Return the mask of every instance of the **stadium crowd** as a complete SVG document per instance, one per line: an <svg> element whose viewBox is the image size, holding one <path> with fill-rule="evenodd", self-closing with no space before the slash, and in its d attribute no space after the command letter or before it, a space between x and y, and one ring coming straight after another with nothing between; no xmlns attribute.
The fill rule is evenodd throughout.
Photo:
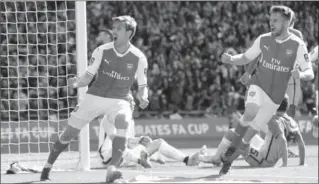
<svg viewBox="0 0 319 184"><path fill-rule="evenodd" d="M246 68L220 64L220 55L226 51L231 53L242 52L251 44L254 38L262 33L269 31L268 18L268 11L272 2L173 2L110 2L87 2L88 42L89 58L97 44L96 38L102 28L111 28L113 16L128 14L134 17L138 24L136 35L132 42L146 54L149 63L148 80L150 91L150 104L147 110L150 113L136 111L135 116L140 117L151 115L160 118L164 115L175 114L189 115L193 112L198 115L209 115L224 116L232 112L236 109L242 110L246 87L238 81ZM75 39L75 22L74 3L70 2L46 2L49 11L35 13L32 3L28 5L27 22L24 16L17 16L13 13L7 13L7 22L21 22L16 24L8 24L2 31L6 36L1 42L1 73L1 108L10 111L1 111L2 118L17 118L17 112L21 114L20 118L27 118L29 112L31 116L42 119L51 116L66 116L76 104L76 91L67 87L66 78L76 74ZM318 44L318 10L313 2L299 2L294 1L281 3L292 8L295 12L297 17L295 28L299 29L303 34L309 50ZM300 113L309 113L315 105L313 82L302 82L303 102L300 106ZM4 8L8 11L15 11L8 3ZM42 4L38 1L38 11ZM61 11L67 8L67 12ZM20 34L14 34L18 30Z"/></svg>

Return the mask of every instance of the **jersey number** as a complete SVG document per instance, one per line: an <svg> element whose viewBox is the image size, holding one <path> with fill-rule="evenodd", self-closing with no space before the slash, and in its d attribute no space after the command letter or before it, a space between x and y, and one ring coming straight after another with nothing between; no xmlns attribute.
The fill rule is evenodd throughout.
<svg viewBox="0 0 319 184"><path fill-rule="evenodd" d="M257 157L258 157L259 153L258 151L252 148L251 147L250 153L252 156Z"/></svg>

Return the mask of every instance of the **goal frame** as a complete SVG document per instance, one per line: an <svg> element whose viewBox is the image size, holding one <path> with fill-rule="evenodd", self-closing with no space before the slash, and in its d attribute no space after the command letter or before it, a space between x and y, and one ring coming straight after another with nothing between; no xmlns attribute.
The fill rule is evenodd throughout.
<svg viewBox="0 0 319 184"><path fill-rule="evenodd" d="M76 24L76 58L77 74L78 76L86 72L87 68L87 20L86 5L86 1L75 1ZM79 146L80 158L78 168L79 169L83 171L89 171L90 169L90 143L89 124L85 125L87 126L84 126L79 135ZM82 99L87 90L87 86L82 88L78 88L77 96L78 100L78 102Z"/></svg>

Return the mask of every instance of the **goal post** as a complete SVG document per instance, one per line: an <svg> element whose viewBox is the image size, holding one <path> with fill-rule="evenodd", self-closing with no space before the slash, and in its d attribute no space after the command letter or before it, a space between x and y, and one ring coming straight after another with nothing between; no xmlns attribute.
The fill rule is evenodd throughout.
<svg viewBox="0 0 319 184"><path fill-rule="evenodd" d="M76 1L75 3L76 15L76 52L77 72L78 76L86 72L87 66L87 23L86 18L87 20L86 11L86 1ZM89 124L88 124L81 130L79 139L80 159L79 168L82 170L90 170L90 141L89 128ZM87 87L83 88L79 88L78 91L78 101L80 101L83 96L86 92L87 91Z"/></svg>
<svg viewBox="0 0 319 184"><path fill-rule="evenodd" d="M47 159L52 146L67 125L69 115L87 90L86 88L70 89L67 85L67 79L84 73L87 67L87 46L86 1L14 1L6 0L0 2L0 86L1 146L1 171L5 172L11 163L17 161L24 166L41 170ZM90 144L89 125L87 125L75 139L71 141L69 146L60 156L54 165L53 170L90 170Z"/></svg>

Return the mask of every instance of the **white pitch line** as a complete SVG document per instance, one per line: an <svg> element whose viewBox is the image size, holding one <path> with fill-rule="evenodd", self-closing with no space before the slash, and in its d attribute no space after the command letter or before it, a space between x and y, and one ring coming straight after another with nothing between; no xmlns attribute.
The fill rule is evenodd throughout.
<svg viewBox="0 0 319 184"><path fill-rule="evenodd" d="M268 175L264 175L264 174L261 176L266 177L274 178L291 179L318 179L318 177L307 177L289 176L284 176ZM200 176L207 177L207 175L205 176L205 173L189 172L180 172L174 171L173 173L176 174L182 174L180 175L185 176L186 173L189 177L189 175L193 175ZM144 171L144 173L151 174L170 174L171 176L172 172L158 171ZM243 177L256 177L260 178L260 175L241 175L237 175L231 174L228 176ZM142 174L141 171L143 170L127 170L125 171L132 172Z"/></svg>

